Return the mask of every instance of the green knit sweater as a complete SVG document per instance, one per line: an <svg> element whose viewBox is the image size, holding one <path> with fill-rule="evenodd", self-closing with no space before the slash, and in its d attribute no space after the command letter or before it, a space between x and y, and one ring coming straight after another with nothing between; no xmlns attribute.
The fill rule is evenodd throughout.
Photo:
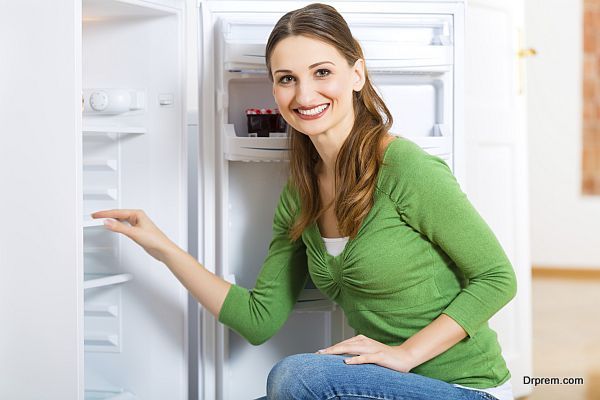
<svg viewBox="0 0 600 400"><path fill-rule="evenodd" d="M229 290L217 320L233 329L254 345L261 344L277 332L286 321L309 275L317 288L343 309L349 324L358 333L391 346L399 345L429 324L442 313L452 318L467 332L468 336L443 353L414 368L410 372L453 383L476 388L495 387L507 381L511 375L502 356L496 333L488 325L487 321L516 295L516 278L511 263L491 230L466 197L447 165L440 158L430 155L407 138L395 138L384 152L384 163L378 174L373 206L363 221L356 237L349 240L341 254L333 256L326 251L316 221L304 231L301 239L291 243L287 235L288 228L297 215L300 204L299 198L288 182L283 189L274 216L272 242L253 291L233 284Z"/></svg>

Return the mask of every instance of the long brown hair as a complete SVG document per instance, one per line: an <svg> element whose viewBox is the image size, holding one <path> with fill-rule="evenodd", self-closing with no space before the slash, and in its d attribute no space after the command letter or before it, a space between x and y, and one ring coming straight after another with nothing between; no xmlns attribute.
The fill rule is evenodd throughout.
<svg viewBox="0 0 600 400"><path fill-rule="evenodd" d="M351 132L343 144L336 159L334 179L335 185L334 211L338 222L338 229L343 236L355 237L364 219L372 207L377 175L382 162L380 145L393 123L392 115L372 85L365 66L365 84L359 92L353 91L353 104L355 119ZM349 66L353 66L358 59L365 59L360 45L353 36L346 22L336 9L328 5L315 3L302 8L286 13L277 23L271 33L267 43L265 56L269 79L273 82L270 57L277 43L288 37L299 35L314 38L334 46L347 61ZM320 157L310 138L289 125L288 132L289 137L291 188L298 192L301 202L301 210L289 232L290 239L294 241L298 239L306 228L317 220L331 204L322 207L318 191L318 181L315 168Z"/></svg>

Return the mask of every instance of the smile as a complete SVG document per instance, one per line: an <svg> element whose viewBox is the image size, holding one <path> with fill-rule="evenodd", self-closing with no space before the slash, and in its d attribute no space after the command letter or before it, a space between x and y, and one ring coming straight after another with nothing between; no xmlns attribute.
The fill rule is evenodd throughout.
<svg viewBox="0 0 600 400"><path fill-rule="evenodd" d="M309 109L294 109L294 111L298 114L301 119L313 119L318 118L324 114L325 112L329 107L329 103L325 104L323 104L313 108Z"/></svg>

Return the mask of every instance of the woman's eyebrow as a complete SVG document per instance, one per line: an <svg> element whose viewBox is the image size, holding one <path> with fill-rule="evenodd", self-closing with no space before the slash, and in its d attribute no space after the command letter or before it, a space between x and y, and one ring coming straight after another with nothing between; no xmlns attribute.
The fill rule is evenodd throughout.
<svg viewBox="0 0 600 400"><path fill-rule="evenodd" d="M335 63L334 63L330 61L322 61L310 65L307 69L311 69L322 64L329 63L335 66ZM283 69L279 69L274 72L274 74L279 73L292 73L292 71L291 70Z"/></svg>

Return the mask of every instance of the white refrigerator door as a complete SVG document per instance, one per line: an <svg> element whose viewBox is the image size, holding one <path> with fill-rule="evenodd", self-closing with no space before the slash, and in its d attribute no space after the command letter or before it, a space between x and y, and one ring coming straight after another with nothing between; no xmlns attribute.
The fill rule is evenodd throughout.
<svg viewBox="0 0 600 400"><path fill-rule="evenodd" d="M83 328L80 324L83 311L82 267L81 192L79 166L81 162L81 55L78 50L81 45L81 2L69 0L48 1L3 1L0 6L0 47L3 51L0 66L0 125L0 181L2 185L0 202L3 218L0 229L0 362L0 399L75 399L83 390L82 366L83 362Z"/></svg>
<svg viewBox="0 0 600 400"><path fill-rule="evenodd" d="M525 112L525 94L520 91L518 50L519 46L519 30L523 25L523 1L510 2L473 0L468 5L466 17L466 28L469 33L466 40L465 85L466 93L467 193L477 208L493 229L512 263L516 273L518 285L516 297L490 320L490 326L497 331L503 353L512 375L512 381L515 397L531 394L531 385L523 384L522 376L532 376L531 277L529 246L528 179L527 164L527 142Z"/></svg>
<svg viewBox="0 0 600 400"><path fill-rule="evenodd" d="M90 212L112 208L142 209L170 239L183 248L187 249L187 145L185 87L183 55L185 40L183 3L174 1L85 0L83 10L82 53L82 80L86 95L91 92L112 94L117 88L136 94L133 110L111 115L86 108L83 117L83 216L88 219ZM128 278L119 284L86 289L84 297L85 399L104 398L112 394L140 399L187 399L187 291L166 266L153 258L131 239L100 227L84 227L84 267L86 278L92 273ZM85 96L85 105L92 104L93 97ZM98 168L108 163L110 168Z"/></svg>

